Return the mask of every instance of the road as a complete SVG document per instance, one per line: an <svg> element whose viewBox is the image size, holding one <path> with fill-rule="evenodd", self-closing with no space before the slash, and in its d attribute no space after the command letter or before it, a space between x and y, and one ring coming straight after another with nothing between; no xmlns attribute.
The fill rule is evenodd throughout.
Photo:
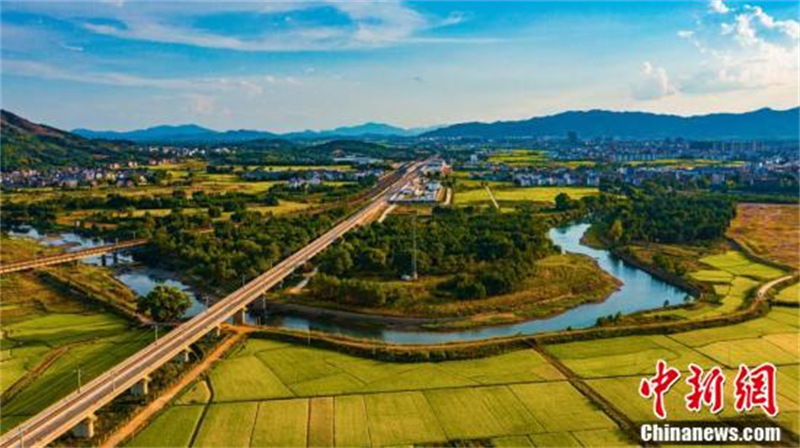
<svg viewBox="0 0 800 448"><path fill-rule="evenodd" d="M166 335L59 401L17 427L10 430L0 440L0 447L45 446L81 422L95 411L108 403L164 364L175 358L193 343L270 289L297 268L322 251L347 232L378 217L392 194L416 175L424 162L414 162L408 166L405 172L391 185L371 198L363 208L338 224L318 238L212 306L206 311L175 328Z"/></svg>
<svg viewBox="0 0 800 448"><path fill-rule="evenodd" d="M106 245L60 254L0 265L0 275L31 269L74 261L93 256L96 256L142 245L147 244L148 239L135 239L113 244Z"/></svg>

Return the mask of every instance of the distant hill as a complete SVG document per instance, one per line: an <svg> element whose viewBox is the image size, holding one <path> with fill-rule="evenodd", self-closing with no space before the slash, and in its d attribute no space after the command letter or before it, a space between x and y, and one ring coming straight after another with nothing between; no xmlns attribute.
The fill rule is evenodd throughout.
<svg viewBox="0 0 800 448"><path fill-rule="evenodd" d="M362 137L408 137L417 135L425 131L420 129L407 129L383 123L368 122L363 124L352 126L340 127L328 130L316 131L308 130L300 132L289 133L283 135L284 138L295 139L305 139L328 138L339 137L339 138Z"/></svg>
<svg viewBox="0 0 800 448"><path fill-rule="evenodd" d="M0 161L4 170L13 170L25 168L46 168L56 166L89 165L100 163L131 159L130 147L126 143L91 140L45 125L34 123L5 110L0 110L0 143L2 150Z"/></svg>
<svg viewBox="0 0 800 448"><path fill-rule="evenodd" d="M95 131L87 129L76 129L72 131L76 134L88 138L114 140L125 140L140 143L156 142L171 143L234 143L253 140L273 138L277 136L271 132L248 130L234 130L222 132L206 128L192 124L175 126L165 125L124 132L112 131Z"/></svg>
<svg viewBox="0 0 800 448"><path fill-rule="evenodd" d="M800 108L778 111L766 108L746 113L720 113L687 117L639 112L616 112L600 110L569 112L517 121L502 121L491 123L481 123L477 122L457 124L441 128L422 134L422 137L441 138L473 137L486 138L565 136L569 132L577 132L580 137L660 138L679 137L690 139L769 139L796 138L800 132Z"/></svg>
<svg viewBox="0 0 800 448"><path fill-rule="evenodd" d="M130 131L97 131L83 128L75 129L71 132L86 138L97 138L111 140L125 140L140 143L238 143L256 140L264 140L278 138L290 140L306 140L340 138L353 138L408 137L417 135L431 129L406 129L382 123L370 122L358 125L318 131L310 130L281 134L277 134L265 131L243 130L217 131L196 125L190 124L173 126L165 125Z"/></svg>

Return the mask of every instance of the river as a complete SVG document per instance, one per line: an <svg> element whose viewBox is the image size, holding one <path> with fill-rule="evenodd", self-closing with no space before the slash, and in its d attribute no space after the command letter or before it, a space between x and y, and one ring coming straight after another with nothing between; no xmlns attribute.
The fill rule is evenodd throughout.
<svg viewBox="0 0 800 448"><path fill-rule="evenodd" d="M607 251L590 248L579 241L590 225L579 223L551 229L548 235L563 251L587 255L595 259L600 267L621 281L623 285L603 302L581 305L555 316L507 325L446 332L390 329L364 325L342 320L328 321L323 319L289 315L269 315L264 323L302 331L312 330L401 344L432 344L449 342L478 340L496 337L532 334L569 328L583 328L593 326L599 317L620 313L625 314L662 307L666 301L673 305L683 302L687 295L685 291L654 277L648 273L624 262ZM186 316L191 316L203 311L206 305L198 300L198 295L187 285L177 280L175 275L169 272L132 263L130 256L121 255L115 270L115 277L140 295L144 295L160 284L167 284L185 291L194 301ZM45 237L31 228L23 232L15 232L11 235L32 237L49 245L69 244L77 248L90 247L104 242L90 240L71 233ZM86 259L87 263L100 264L100 257ZM252 315L247 319L252 323L256 320Z"/></svg>

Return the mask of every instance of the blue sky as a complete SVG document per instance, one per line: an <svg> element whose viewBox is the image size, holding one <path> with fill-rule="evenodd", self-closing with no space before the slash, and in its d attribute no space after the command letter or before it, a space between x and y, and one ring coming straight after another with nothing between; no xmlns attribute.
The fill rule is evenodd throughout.
<svg viewBox="0 0 800 448"><path fill-rule="evenodd" d="M703 1L429 2L185 2L132 1L82 2L0 2L2 27L2 107L34 120L69 129L77 127L124 130L160 124L196 123L217 129L255 128L282 132L381 121L411 128L457 122L517 119L575 109L641 110L686 115L722 111L744 111L762 107L785 108L798 106L798 2Z"/></svg>

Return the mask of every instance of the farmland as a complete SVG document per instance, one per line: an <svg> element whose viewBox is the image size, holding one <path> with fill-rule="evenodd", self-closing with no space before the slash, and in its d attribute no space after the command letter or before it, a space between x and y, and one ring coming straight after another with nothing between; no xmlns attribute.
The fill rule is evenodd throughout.
<svg viewBox="0 0 800 448"><path fill-rule="evenodd" d="M791 304L795 304L800 302L800 283L796 283L783 289L775 296L775 301Z"/></svg>
<svg viewBox="0 0 800 448"><path fill-rule="evenodd" d="M778 422L787 425L797 434L798 404L797 382L798 366L798 313L796 309L775 308L766 317L732 326L699 330L667 336L631 337L613 339L602 345L595 342L579 342L547 348L586 380L588 384L635 421L652 420L652 402L631 398L631 391L635 391L643 374L653 374L655 359L664 359L672 366L684 371L688 362L695 362L702 367L721 366L730 380L735 374L734 369L741 363L753 366L766 361L775 363L778 367L778 400L781 411ZM691 414L684 408L683 397L688 387L682 380L667 397L667 410L670 420L709 420L732 417L736 414L729 406L717 418L708 413ZM732 393L726 388L726 403L732 403ZM665 345L669 346L667 350L651 348Z"/></svg>
<svg viewBox="0 0 800 448"><path fill-rule="evenodd" d="M117 195L129 197L170 195L176 190L190 194L201 191L207 193L229 193L234 192L254 194L267 192L272 186L286 182L269 180L261 181L245 181L235 173L206 173L206 163L201 161L190 161L180 163L143 167L143 169L165 173L166 179L158 183L134 186L108 186L82 187L73 189L45 188L30 188L4 193L5 200L11 203L27 203L44 201L59 198L101 198L110 195ZM260 165L257 168L267 171L298 171L319 170L352 171L352 167L344 165ZM250 170L255 167L238 166L233 169L238 173Z"/></svg>
<svg viewBox="0 0 800 448"><path fill-rule="evenodd" d="M150 341L151 334L135 328L124 318L100 309L86 299L66 290L57 278L66 278L82 282L85 288L109 295L119 295L112 300L121 300L131 294L102 269L87 266L59 267L42 272L25 272L2 276L0 282L4 297L0 312L3 322L2 356L0 389L3 394L2 422L5 429L39 411L77 387L76 369L80 368L83 382L89 380L138 350ZM42 250L34 243L23 240L3 238L4 256L28 258L31 252Z"/></svg>
<svg viewBox="0 0 800 448"><path fill-rule="evenodd" d="M564 193L568 195L573 199L579 199L586 196L598 194L599 192L596 188L576 187L515 187L511 184L499 183L493 185L489 183L492 192L496 200L502 205L512 205L528 202L536 202L553 203L559 194ZM455 205L491 205L491 200L485 188L479 187L455 192L454 201Z"/></svg>
<svg viewBox="0 0 800 448"><path fill-rule="evenodd" d="M571 384L549 361L532 348L480 359L426 363L401 364L371 360L302 345L253 338L217 366L208 375L208 389L215 391L200 422L195 419L197 404L176 403L129 442L128 446L149 446L169 419L178 446L381 446L451 443L458 440L475 440L499 446L589 446L600 444L623 446L631 443L608 415ZM718 365L732 378L732 369L742 362L752 365L768 359L778 364L779 403L782 411L776 421L797 434L798 387L798 309L775 308L765 317L732 326L669 335L620 337L603 340L548 345L544 348L596 392L635 422L652 420L652 403L639 397L636 391L642 377L653 373L656 359L661 358L684 372L692 361L705 368ZM667 396L670 419L722 419L735 416L731 408L715 417L709 413L691 414L682 406L686 386L682 382ZM180 419L175 409L187 409L187 415Z"/></svg>
<svg viewBox="0 0 800 448"><path fill-rule="evenodd" d="M689 306L672 309L650 311L638 314L639 317L668 317L674 319L697 319L715 317L734 312L746 304L748 298L759 284L786 274L784 270L750 260L739 251L725 250L723 246L706 247L685 245L660 245L654 244L647 246L643 245L631 246L636 257L647 263L653 263L654 255L658 253L669 257L689 271L684 276L695 284L704 283L711 287L717 297L710 300L697 301Z"/></svg>
<svg viewBox="0 0 800 448"><path fill-rule="evenodd" d="M800 235L797 231L797 224L800 219L800 207L795 205L753 204L739 204L737 208L737 216L733 221L729 230L729 235L741 244L759 256L788 265L795 269L800 269L800 262L797 251L800 244Z"/></svg>

